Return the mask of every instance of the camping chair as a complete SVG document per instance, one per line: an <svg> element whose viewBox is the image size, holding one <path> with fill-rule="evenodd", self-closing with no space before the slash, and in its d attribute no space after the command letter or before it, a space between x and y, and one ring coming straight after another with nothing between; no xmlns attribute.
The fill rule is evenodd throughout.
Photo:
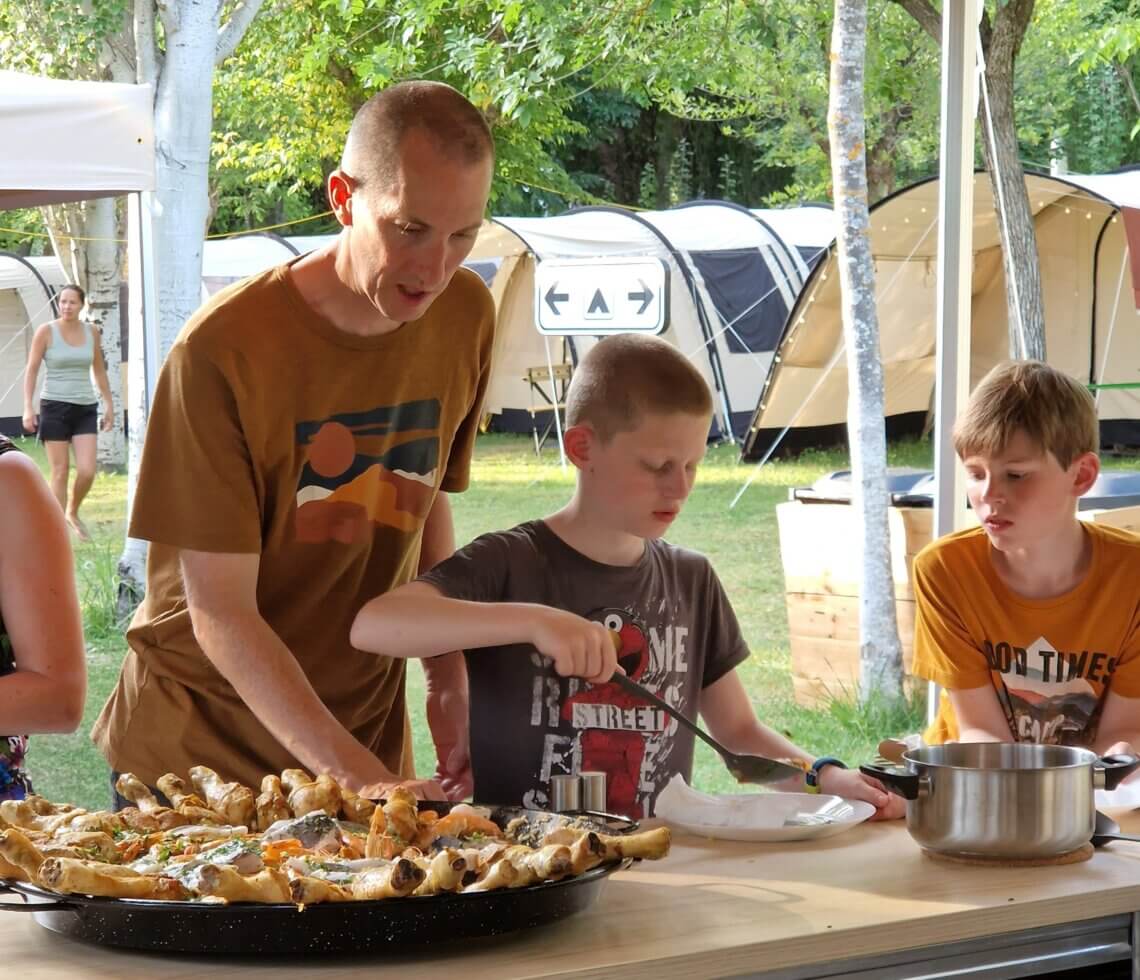
<svg viewBox="0 0 1140 980"><path fill-rule="evenodd" d="M551 367L542 365L525 369L524 379L530 388L531 403L528 409L531 418L533 439L536 455L540 455L544 445L556 428L564 424L565 399L572 373L572 365L568 363L555 363L553 367L553 385L551 379Z"/></svg>

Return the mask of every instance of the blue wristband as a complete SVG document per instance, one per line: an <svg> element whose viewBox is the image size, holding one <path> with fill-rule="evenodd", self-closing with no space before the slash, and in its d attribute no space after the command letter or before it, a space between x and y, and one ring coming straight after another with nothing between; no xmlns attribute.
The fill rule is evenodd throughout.
<svg viewBox="0 0 1140 980"><path fill-rule="evenodd" d="M820 757L814 761L810 769L805 772L805 782L807 792L816 794L820 792L819 780L822 770L828 766L834 766L843 769L849 768L840 760L833 757Z"/></svg>

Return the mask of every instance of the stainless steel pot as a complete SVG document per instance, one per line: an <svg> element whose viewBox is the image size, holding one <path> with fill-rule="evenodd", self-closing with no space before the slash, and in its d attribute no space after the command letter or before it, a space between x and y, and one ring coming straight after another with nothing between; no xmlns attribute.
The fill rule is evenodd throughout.
<svg viewBox="0 0 1140 980"><path fill-rule="evenodd" d="M946 854L1018 859L1048 857L1070 852L1090 841L1095 826L1094 789L1111 789L1140 766L1137 756L1113 756L1100 758L1086 749L1025 743L957 743L911 750L903 753L904 769L875 765L862 766L860 771L881 781L891 791L907 800L907 830L922 847Z"/></svg>

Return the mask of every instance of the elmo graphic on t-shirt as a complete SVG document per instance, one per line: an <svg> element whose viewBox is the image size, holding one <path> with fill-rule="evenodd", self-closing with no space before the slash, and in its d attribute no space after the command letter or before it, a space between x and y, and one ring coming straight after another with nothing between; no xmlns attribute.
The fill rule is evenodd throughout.
<svg viewBox="0 0 1140 980"><path fill-rule="evenodd" d="M663 713L613 683L591 685L568 698L562 704L561 716L580 730L581 765L582 771L604 771L607 775L607 807L610 812L636 817L644 816L638 796L647 735L665 730L666 719ZM586 618L600 622L620 636L621 640L618 662L629 677L642 682L650 664L650 649L644 629L623 610L607 609Z"/></svg>

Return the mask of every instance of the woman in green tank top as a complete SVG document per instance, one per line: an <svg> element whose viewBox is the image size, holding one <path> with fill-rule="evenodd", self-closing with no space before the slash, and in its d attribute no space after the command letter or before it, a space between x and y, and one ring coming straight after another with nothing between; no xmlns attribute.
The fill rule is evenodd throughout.
<svg viewBox="0 0 1140 980"><path fill-rule="evenodd" d="M40 326L33 337L24 380L24 406L23 425L26 431L37 434L44 445L51 469L51 487L71 527L82 540L89 540L89 532L79 516L79 508L95 477L97 442L97 397L91 380L94 376L104 403L102 431L111 431L115 420L99 330L79 318L85 299L84 291L77 285L66 285L58 293L59 319ZM38 413L35 406L35 389L41 363L45 366L45 376ZM69 446L74 450L76 473L69 498L68 492Z"/></svg>

